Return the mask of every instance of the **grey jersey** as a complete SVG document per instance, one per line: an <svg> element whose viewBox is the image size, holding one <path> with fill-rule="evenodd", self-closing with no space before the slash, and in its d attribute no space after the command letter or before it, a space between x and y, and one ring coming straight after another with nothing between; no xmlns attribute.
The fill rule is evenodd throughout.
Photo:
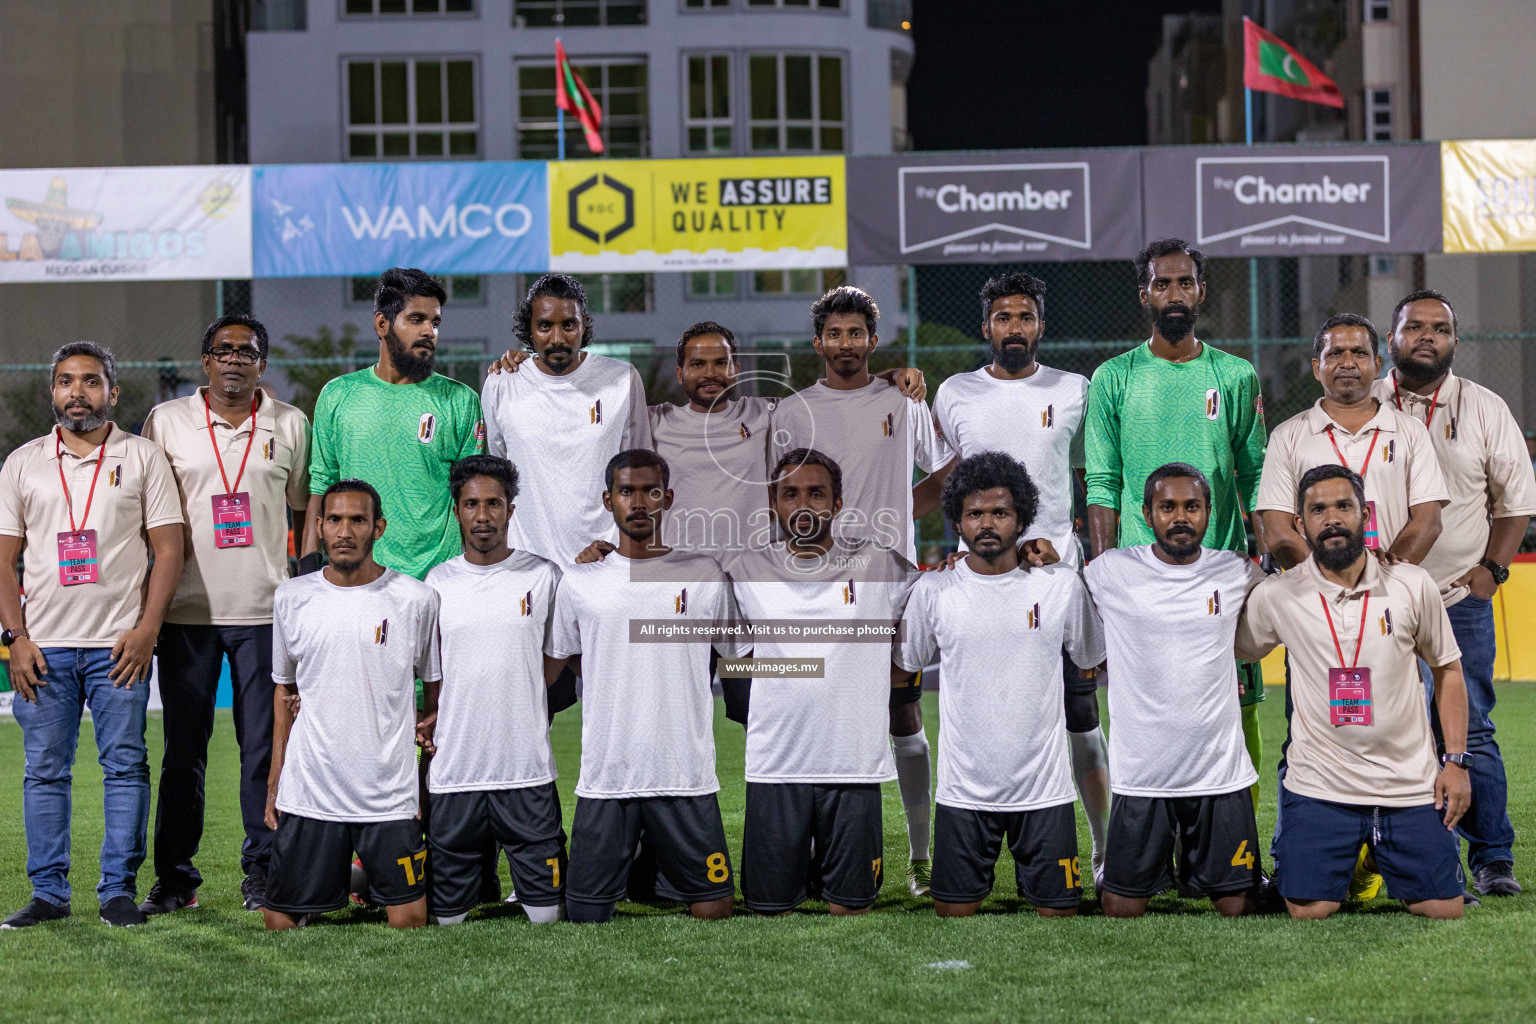
<svg viewBox="0 0 1536 1024"><path fill-rule="evenodd" d="M674 503L662 522L664 543L677 549L711 554L723 562L749 547L765 547L771 540L767 484L769 468L769 422L774 402L764 397L743 397L712 413L700 413L686 405L664 404L649 407L649 421L656 451L669 463Z"/></svg>

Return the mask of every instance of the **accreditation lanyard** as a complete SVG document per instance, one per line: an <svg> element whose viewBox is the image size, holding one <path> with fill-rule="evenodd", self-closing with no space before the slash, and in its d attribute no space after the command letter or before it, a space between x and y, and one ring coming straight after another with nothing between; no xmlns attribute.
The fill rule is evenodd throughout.
<svg viewBox="0 0 1536 1024"><path fill-rule="evenodd" d="M1427 429L1432 422L1440 392L1444 385L1444 379L1441 384L1437 387L1432 397L1426 419L1425 425ZM1398 387L1395 370L1393 374L1394 394L1394 401L1398 410L1402 410L1401 392Z"/></svg>
<svg viewBox="0 0 1536 1024"><path fill-rule="evenodd" d="M249 493L237 492L247 464L257 430L256 416L259 402L259 394L253 394L250 417L250 429L244 454L233 487L229 482L211 420L211 407L204 393L205 415L209 435L225 492L212 496L212 521L216 548L247 547L253 543L253 525Z"/></svg>
<svg viewBox="0 0 1536 1024"><path fill-rule="evenodd" d="M1367 500L1362 511L1364 518L1363 529L1365 546L1370 549L1378 549L1380 545L1380 535L1375 506L1375 502ZM1382 428L1378 427L1373 430L1372 439L1359 475L1363 485ZM1335 437L1334 426L1330 423L1327 429L1329 439L1335 450L1340 462L1346 469L1350 468L1346 459L1338 445Z"/></svg>
<svg viewBox="0 0 1536 1024"><path fill-rule="evenodd" d="M99 558L95 531L86 528L97 482L106 458L105 448L112 432L112 424L108 423L107 434L97 452L97 464L93 474L85 508L77 526L73 512L72 499L62 461L62 431L56 427L56 459L71 530L57 534L59 575L60 585L65 586L99 582Z"/></svg>
<svg viewBox="0 0 1536 1024"><path fill-rule="evenodd" d="M1338 657L1338 667L1328 669L1328 681L1330 722L1335 727L1352 725L1369 726L1373 724L1373 714L1370 669L1357 667L1364 635L1370 595L1367 590L1360 611L1360 628L1353 660L1345 668L1342 649L1325 597L1318 593Z"/></svg>

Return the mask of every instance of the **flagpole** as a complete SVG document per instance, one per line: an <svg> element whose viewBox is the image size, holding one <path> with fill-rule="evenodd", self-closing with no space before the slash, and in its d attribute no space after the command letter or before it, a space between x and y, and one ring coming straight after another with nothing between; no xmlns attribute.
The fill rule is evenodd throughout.
<svg viewBox="0 0 1536 1024"><path fill-rule="evenodd" d="M1249 257L1249 321L1252 352L1252 361L1262 389L1261 352L1259 339L1258 288L1258 266L1256 257ZM1246 145L1251 147L1254 142L1254 99L1253 90L1245 86L1245 131Z"/></svg>

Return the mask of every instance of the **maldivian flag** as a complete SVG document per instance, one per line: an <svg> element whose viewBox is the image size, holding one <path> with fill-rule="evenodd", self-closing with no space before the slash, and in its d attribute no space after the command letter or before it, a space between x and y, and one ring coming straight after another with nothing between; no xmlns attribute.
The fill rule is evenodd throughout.
<svg viewBox="0 0 1536 1024"><path fill-rule="evenodd" d="M1245 58L1244 85L1250 89L1278 94L1305 101L1343 108L1344 101L1338 86L1292 47L1245 16Z"/></svg>
<svg viewBox="0 0 1536 1024"><path fill-rule="evenodd" d="M556 107L574 114L581 123L589 150L595 154L601 154L605 149L599 130L602 120L602 110L580 77L571 67L561 41L556 39L557 80Z"/></svg>

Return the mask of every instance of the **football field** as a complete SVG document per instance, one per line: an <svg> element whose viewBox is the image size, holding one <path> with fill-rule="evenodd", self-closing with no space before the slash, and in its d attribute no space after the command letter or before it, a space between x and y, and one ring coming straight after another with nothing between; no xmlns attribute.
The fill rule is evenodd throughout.
<svg viewBox="0 0 1536 1024"><path fill-rule="evenodd" d="M1277 916L1224 922L1205 904L1161 897L1142 921L1106 921L1090 896L1079 919L1041 920L1014 898L1011 860L1000 863L995 894L975 920L939 921L928 904L904 894L905 829L895 783L885 792L886 883L878 908L864 918L832 920L814 903L787 919L738 918L720 924L693 922L682 909L623 906L616 922L605 926L531 926L517 911L492 908L455 928L393 934L378 913L346 911L299 932L269 935L239 901L237 766L232 721L221 711L208 776L209 814L199 865L205 877L199 907L126 932L97 922L95 888L102 784L87 723L75 781L74 919L0 936L0 1018L17 1021L258 1020L454 1021L459 1020L754 1020L919 1021L1028 1019L1253 1022L1520 1020L1536 1019L1536 855L1529 841L1536 818L1536 684L1501 684L1496 717L1506 758L1524 897L1487 901L1459 923L1421 922L1386 898L1322 923L1302 924ZM22 748L19 727L5 719L0 731L0 913L14 911L28 899L21 811ZM721 804L734 862L739 858L743 792L742 728L716 715ZM578 710L559 715L553 735L567 830L579 755ZM1263 706L1267 764L1259 825L1266 845L1274 817L1273 767L1284 730L1280 691ZM158 778L160 723L150 720L153 777ZM937 740L937 697L925 696L930 739ZM139 876L141 898L154 879L148 862ZM1079 823L1084 866L1089 848L1086 827Z"/></svg>

